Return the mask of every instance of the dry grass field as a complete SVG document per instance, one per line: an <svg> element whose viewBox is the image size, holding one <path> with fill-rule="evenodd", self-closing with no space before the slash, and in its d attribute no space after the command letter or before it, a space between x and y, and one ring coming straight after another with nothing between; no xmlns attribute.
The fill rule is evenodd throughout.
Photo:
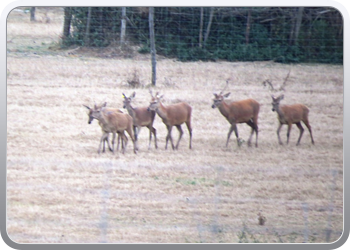
<svg viewBox="0 0 350 250"><path fill-rule="evenodd" d="M300 242L321 243L337 241L343 231L343 65L278 64L271 62L182 62L159 58L157 64L157 85L151 89L164 95L164 105L186 100L192 107L193 149L188 149L189 137L187 129L183 124L184 135L177 151L165 150L166 129L160 118L156 117L154 126L157 130L159 149L148 149L148 128L143 128L140 133L138 154L134 154L130 140L126 153L97 153L101 130L96 120L89 126L87 112L83 104L92 106L96 103L107 102L109 107L122 108L122 93L129 95L136 90L135 106L147 106L150 100L151 63L148 56L134 54L131 58L94 56L86 50L70 54L56 48L62 30L63 12L61 8L49 9L38 8L37 16L48 10L52 23L29 22L29 14L14 10L8 17L7 52L7 234L16 243L231 243L248 242L296 243ZM234 132L227 149L225 145L229 124L217 109L211 109L213 93L224 89L227 78L229 82L227 92L232 92L227 101L253 98L261 104L259 118L259 148L248 147L246 142L238 148ZM300 146L295 146L300 132L293 124L289 145L279 145L276 133L278 122L276 113L271 110L271 94L278 94L261 85L264 80L270 79L276 88L281 85L291 69L282 104L304 103L310 110L309 118L316 145L311 144L310 136L306 128ZM239 136L247 141L251 129L245 124L238 124ZM136 88L130 87L128 83L135 72L141 84ZM259 211L267 218L264 225L257 224ZM281 138L286 141L286 125L281 130ZM174 127L173 136L176 141L179 133Z"/></svg>

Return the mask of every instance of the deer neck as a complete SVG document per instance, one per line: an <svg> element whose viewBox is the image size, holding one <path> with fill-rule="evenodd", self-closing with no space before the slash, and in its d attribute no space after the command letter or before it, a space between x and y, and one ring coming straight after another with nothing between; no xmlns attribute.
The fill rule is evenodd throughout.
<svg viewBox="0 0 350 250"><path fill-rule="evenodd" d="M223 100L220 106L218 106L218 108L219 110L224 117L228 118L229 114L229 105L224 101Z"/></svg>
<svg viewBox="0 0 350 250"><path fill-rule="evenodd" d="M135 119L135 109L130 105L132 104L128 105L127 104L126 108L130 116L134 119Z"/></svg>
<svg viewBox="0 0 350 250"><path fill-rule="evenodd" d="M156 110L156 112L163 120L167 120L167 110L165 106L160 102L159 101L159 106Z"/></svg>
<svg viewBox="0 0 350 250"><path fill-rule="evenodd" d="M283 111L281 109L279 104L275 109L277 114L278 114L279 120L283 122L284 120L285 122L285 116Z"/></svg>
<svg viewBox="0 0 350 250"><path fill-rule="evenodd" d="M104 110L101 110L100 115L97 119L99 122L100 126L102 125L103 127L107 127L108 124L106 118L104 111L105 112Z"/></svg>

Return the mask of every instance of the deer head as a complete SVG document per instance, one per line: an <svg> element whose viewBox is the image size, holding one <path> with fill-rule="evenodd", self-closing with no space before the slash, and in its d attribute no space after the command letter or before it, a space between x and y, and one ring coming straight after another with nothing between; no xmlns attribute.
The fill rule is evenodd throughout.
<svg viewBox="0 0 350 250"><path fill-rule="evenodd" d="M215 98L213 100L212 108L215 108L221 105L221 104L224 100L224 98L227 98L230 94L230 92L227 93L223 95L224 90L226 89L228 85L228 81L226 81L226 84L224 88L219 94L213 93Z"/></svg>
<svg viewBox="0 0 350 250"><path fill-rule="evenodd" d="M280 96L276 97L273 95L271 95L273 101L272 102L272 111L276 111L278 108L281 100L284 99L284 95L282 93Z"/></svg>
<svg viewBox="0 0 350 250"><path fill-rule="evenodd" d="M131 103L132 99L134 99L136 95L136 94L134 91L132 95L129 96L131 97L127 97L124 93L122 94L124 99L123 104L123 108L127 108L127 105L128 107Z"/></svg>
<svg viewBox="0 0 350 250"><path fill-rule="evenodd" d="M89 110L88 113L89 118L88 120L88 124L92 124L90 123L94 120L92 119L99 119L100 115L100 110L104 107L106 107L107 103L106 101L104 104L100 105L96 105L96 103L94 104L94 108L90 108L89 106L83 105L85 107Z"/></svg>

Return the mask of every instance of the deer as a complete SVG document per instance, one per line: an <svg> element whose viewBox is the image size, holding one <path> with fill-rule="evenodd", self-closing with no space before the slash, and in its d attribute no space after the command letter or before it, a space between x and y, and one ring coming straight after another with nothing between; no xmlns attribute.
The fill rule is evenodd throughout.
<svg viewBox="0 0 350 250"><path fill-rule="evenodd" d="M128 139L125 135L124 132L122 133L118 133L118 137L117 152L119 149L120 140L122 140L122 149L127 146ZM86 105L82 105L85 107L89 110L88 115L89 119L88 120L88 124L91 124L94 119L94 118L92 115L93 109ZM104 154L105 150L105 142L107 142L109 150L112 151L113 151L110 145L108 137L108 135L103 142L103 149L102 151ZM121 110L112 108L109 108L109 111L114 111L118 112L123 113ZM95 109L104 107L106 106L106 102L105 104L98 106L95 103ZM99 120L99 124L103 132L103 127L101 122Z"/></svg>
<svg viewBox="0 0 350 250"><path fill-rule="evenodd" d="M156 130L153 126L153 124L155 117L155 111L147 111L148 107L138 107L136 108L132 107L131 103L134 98L135 98L136 94L134 91L129 97L124 94L125 93L122 94L124 99L123 102L123 108L126 108L129 114L133 119L135 140L137 141L138 140L138 136L142 127L147 127L149 130L149 143L148 149L149 151L151 147L152 135L153 132L154 138L155 148L157 149L158 148L157 143Z"/></svg>
<svg viewBox="0 0 350 250"><path fill-rule="evenodd" d="M277 113L279 124L277 131L278 140L280 145L284 145L283 144L280 137L280 131L283 124L288 124L287 139L287 145L289 142L290 133L292 124L296 124L300 132L298 140L296 146L300 145L300 141L304 132L304 127L301 125L301 121L306 125L309 131L311 139L312 144L314 144L314 138L313 140L312 130L308 118L309 110L306 106L302 104L284 105L280 105L280 101L284 99L284 95L282 94L276 98L274 95L271 95L272 99L272 111L276 111Z"/></svg>
<svg viewBox="0 0 350 250"><path fill-rule="evenodd" d="M134 145L134 153L137 153L136 149L137 147L134 137L133 130L133 121L131 116L127 114L122 113L118 110L111 110L106 108L106 103L100 107L95 106L91 114L93 118L98 120L102 129L103 134L100 140L100 144L98 150L99 155L101 151L101 146L108 136L109 133L113 133L112 147L112 151L114 154L114 145L116 134L117 133L121 135L123 139L125 139L123 136L125 130L128 133ZM125 154L125 147L123 147L122 153Z"/></svg>
<svg viewBox="0 0 350 250"><path fill-rule="evenodd" d="M182 102L166 106L163 105L161 101L164 95L159 96L158 91L154 97L152 93L152 90L150 90L151 98L150 104L147 110L150 111L155 111L162 120L166 127L168 131L166 138L166 142L165 149L167 149L169 139L173 150L177 150L179 146L180 141L182 137L183 133L181 126L184 122L186 124L190 136L189 141L189 148L192 149L192 133L191 118L192 108L187 102ZM173 126L176 126L179 132L179 137L175 147L174 145L171 133Z"/></svg>
<svg viewBox="0 0 350 250"><path fill-rule="evenodd" d="M239 136L237 126L237 124L241 123L245 123L251 127L251 133L248 141L248 145L250 148L253 134L256 133L256 139L255 146L258 147L258 116L260 108L260 104L253 99L247 99L228 103L223 100L230 95L230 92L223 94L228 85L228 81L227 80L226 85L222 91L218 94L214 93L214 97L212 107L213 109L218 108L220 112L227 120L231 125L227 136L226 147L227 148L231 134L234 130L237 140L237 143L240 148L243 140Z"/></svg>

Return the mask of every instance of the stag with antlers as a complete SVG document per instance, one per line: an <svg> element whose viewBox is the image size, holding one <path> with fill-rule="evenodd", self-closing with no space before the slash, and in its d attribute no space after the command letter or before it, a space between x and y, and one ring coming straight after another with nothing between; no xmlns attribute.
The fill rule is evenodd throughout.
<svg viewBox="0 0 350 250"><path fill-rule="evenodd" d="M170 140L173 150L178 148L181 139L183 134L183 131L180 124L186 123L189 133L190 138L189 143L189 148L192 149L192 134L191 119L192 107L185 102L181 102L176 104L165 106L162 104L161 99L164 97L159 95L158 91L154 97L150 89L150 93L152 98L149 106L147 111L155 111L159 116L167 127L168 133L166 137L166 144L165 149L167 149L168 141ZM171 135L172 127L176 126L179 132L179 138L177 142L176 146L174 146L173 140Z"/></svg>
<svg viewBox="0 0 350 250"><path fill-rule="evenodd" d="M287 139L287 145L289 142L289 138L292 124L296 124L300 132L298 140L296 145L299 145L304 131L304 129L301 124L301 120L306 125L309 131L311 139L312 144L314 144L311 127L308 118L309 110L306 106L302 104L284 105L280 105L280 101L285 98L283 94L277 97L271 95L272 99L272 111L276 111L278 116L279 124L277 131L278 140L280 145L283 144L280 137L280 131L283 124L288 124Z"/></svg>
<svg viewBox="0 0 350 250"><path fill-rule="evenodd" d="M218 94L214 93L214 97L213 101L212 108L218 108L221 113L227 120L231 125L227 137L226 147L227 147L232 132L234 131L237 139L238 146L240 146L242 141L239 137L237 128L237 124L241 123L245 123L251 127L251 133L248 142L248 146L251 146L251 140L255 131L256 137L256 141L255 146L258 147L258 116L260 108L260 104L253 99L249 99L238 101L228 103L223 100L230 95L230 92L223 94L228 85L228 81L227 80L226 85L222 91Z"/></svg>

